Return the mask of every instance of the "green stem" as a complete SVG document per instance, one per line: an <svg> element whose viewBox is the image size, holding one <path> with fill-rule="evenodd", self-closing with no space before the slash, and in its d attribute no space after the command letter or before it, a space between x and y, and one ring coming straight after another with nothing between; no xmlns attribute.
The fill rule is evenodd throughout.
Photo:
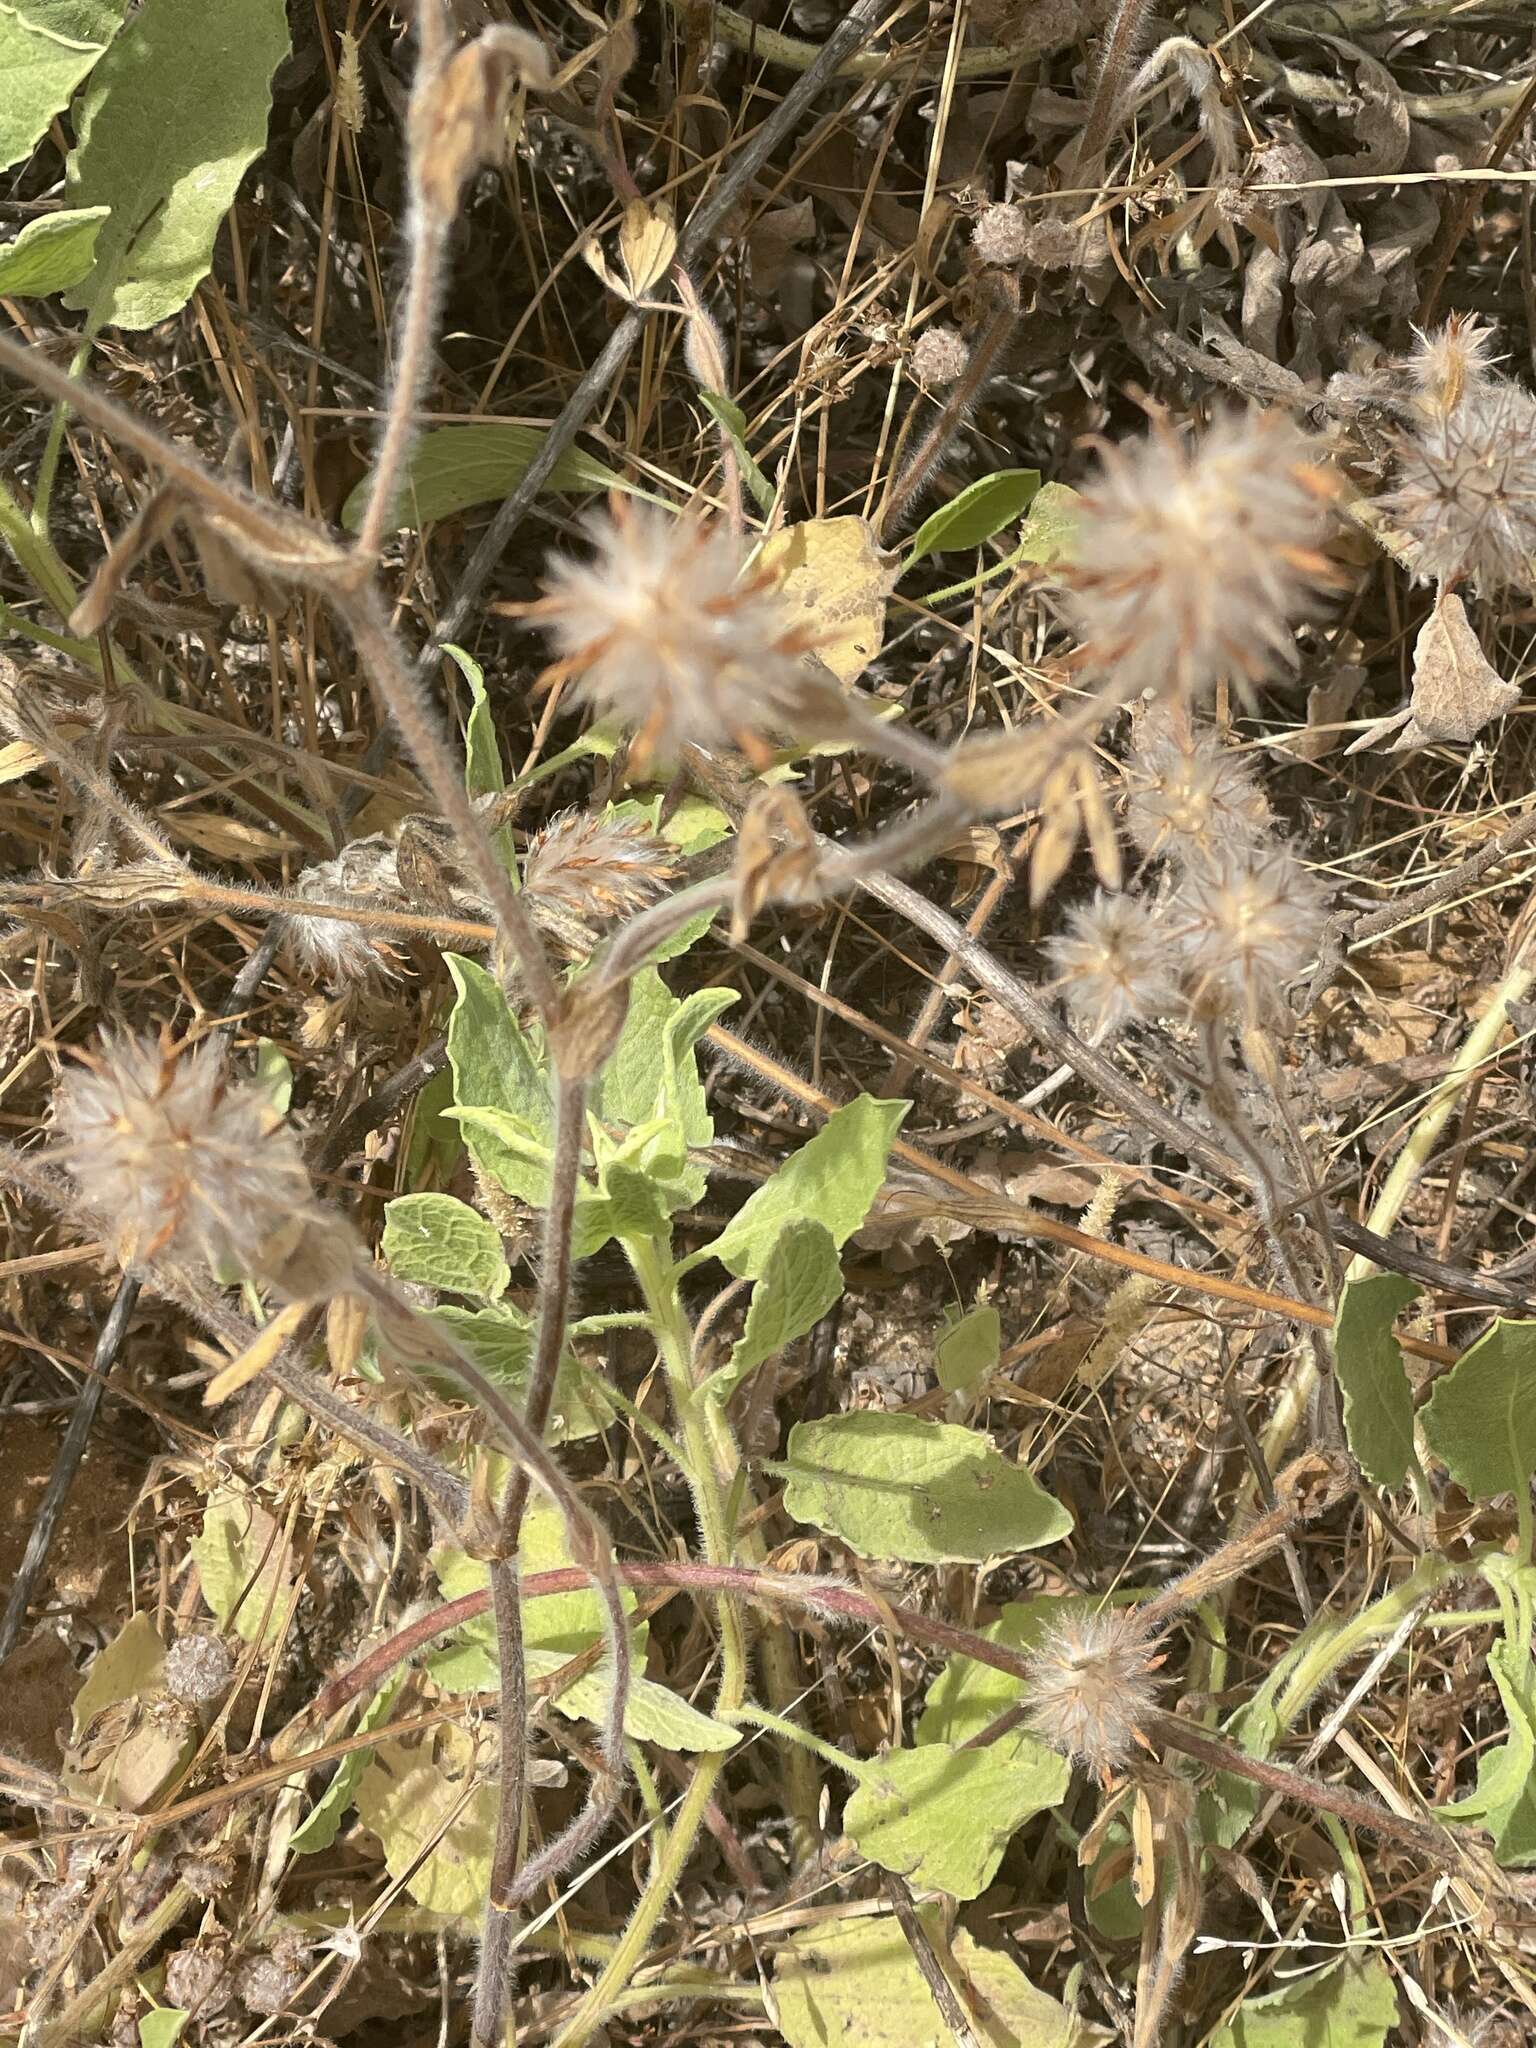
<svg viewBox="0 0 1536 2048"><path fill-rule="evenodd" d="M70 409L65 400L55 402L50 421L48 438L39 467L30 522L35 536L46 543L48 535L49 510ZM87 327L85 339L77 350L70 366L70 376L80 377L91 356L95 331L100 317L94 313Z"/></svg>
<svg viewBox="0 0 1536 2048"><path fill-rule="evenodd" d="M1438 1554L1426 1554L1399 1584L1347 1622L1331 1627L1310 1649L1304 1650L1274 1704L1281 1727L1292 1726L1307 1704L1345 1662L1373 1641L1389 1636L1424 1598L1469 1570Z"/></svg>
<svg viewBox="0 0 1536 2048"><path fill-rule="evenodd" d="M733 1547L706 1417L692 1374L692 1332L678 1294L676 1269L668 1248L656 1241L635 1239L624 1244L653 1325L682 1443L705 1557L712 1564L730 1564ZM727 1755L716 1751L699 1758L669 1833L658 1852L643 1893L609 1960L556 2040L553 2048L577 2048L628 1998L631 1979L648 1952L656 1926L673 1899L693 1853ZM721 1675L713 1712L728 1719L745 1701L747 1671L745 1641L739 1609L729 1594L721 1594L718 1609L721 1634Z"/></svg>
<svg viewBox="0 0 1536 2048"><path fill-rule="evenodd" d="M0 482L0 537L10 549L26 577L66 624L75 605L77 593L69 572L47 538L35 532L28 512L4 484Z"/></svg>
<svg viewBox="0 0 1536 2048"><path fill-rule="evenodd" d="M732 1723L749 1723L776 1734L788 1744L812 1753L861 1783L869 1774L869 1767L865 1761L850 1756L779 1714L748 1704L744 1704L723 1717Z"/></svg>

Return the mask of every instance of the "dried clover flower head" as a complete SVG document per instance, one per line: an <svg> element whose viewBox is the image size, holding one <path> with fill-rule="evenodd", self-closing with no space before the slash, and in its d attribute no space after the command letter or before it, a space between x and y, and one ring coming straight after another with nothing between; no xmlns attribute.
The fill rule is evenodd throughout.
<svg viewBox="0 0 1536 2048"><path fill-rule="evenodd" d="M1453 315L1437 330L1416 332L1414 348L1402 366L1419 393L1421 407L1430 414L1443 416L1453 412L1469 392L1485 387L1498 358L1494 352L1496 331L1480 323L1475 315Z"/></svg>
<svg viewBox="0 0 1536 2048"><path fill-rule="evenodd" d="M1092 666L1113 682L1117 698L1172 689L1185 698L1226 679L1246 686L1295 656L1293 623L1313 609L1334 572L1319 551L1330 488L1315 463L1316 445L1280 415L1253 411L1220 417L1199 440L1181 439L1161 424L1136 446L1106 449L1102 477L1085 501L1068 611Z"/></svg>
<svg viewBox="0 0 1536 2048"><path fill-rule="evenodd" d="M332 990L340 991L393 976L395 964L369 929L334 919L294 914L285 919L284 942L297 965ZM400 903L400 885L394 849L379 835L347 845L336 858L305 868L296 881L294 895L303 900L381 909Z"/></svg>
<svg viewBox="0 0 1536 2048"><path fill-rule="evenodd" d="M1325 921L1324 889L1286 847L1274 845L1256 852L1235 848L1189 869L1170 908L1171 939L1183 958L1192 1003L1199 1014L1253 1025L1286 1021L1283 989L1315 960Z"/></svg>
<svg viewBox="0 0 1536 2048"><path fill-rule="evenodd" d="M89 1062L64 1075L55 1093L54 1125L60 1151L87 1208L111 1227L124 1262L169 1257L239 1271L294 1296L318 1296L340 1289L351 1266L354 1244L346 1225L317 1206L295 1138L281 1123L264 1088L228 1077L221 1051L211 1044L180 1052L151 1036L109 1028Z"/></svg>
<svg viewBox="0 0 1536 2048"><path fill-rule="evenodd" d="M1067 931L1050 942L1048 950L1070 1014L1078 1027L1094 1038L1109 1036L1131 1021L1147 1021L1178 1008L1181 1000L1168 935L1148 905L1140 897L1100 893L1092 902L1069 913Z"/></svg>
<svg viewBox="0 0 1536 2048"><path fill-rule="evenodd" d="M925 329L912 346L910 365L913 376L927 389L942 389L959 380L970 365L970 352L960 332L952 326L937 324Z"/></svg>
<svg viewBox="0 0 1536 2048"><path fill-rule="evenodd" d="M174 1698L192 1706L208 1705L220 1699L228 1689L234 1670L233 1658L225 1645L217 1636L201 1633L182 1635L167 1651L163 1671L164 1687Z"/></svg>
<svg viewBox="0 0 1536 2048"><path fill-rule="evenodd" d="M542 599L528 609L547 631L559 658L545 674L546 685L573 677L581 697L599 716L613 718L637 733L632 756L642 764L654 754L673 759L686 741L713 747L732 741L749 747L754 734L789 730L809 702L815 681L800 660L812 640L789 616L775 582L761 574L743 573L743 545L724 523L695 514L676 516L621 500L586 523L596 551L589 561L553 560Z"/></svg>
<svg viewBox="0 0 1536 2048"><path fill-rule="evenodd" d="M1028 1725L1043 1742L1099 1771L1106 1771L1129 1757L1156 1706L1158 1650L1133 1615L1109 1609L1059 1620L1047 1629L1030 1655L1024 1697Z"/></svg>
<svg viewBox="0 0 1536 2048"><path fill-rule="evenodd" d="M235 1994L235 1981L230 1969L230 1953L226 1943L216 1941L209 1944L184 1947L170 1955L165 1967L164 1988L167 2001L200 2019L208 2019L221 2012L232 2002Z"/></svg>
<svg viewBox="0 0 1536 2048"><path fill-rule="evenodd" d="M1416 579L1448 585L1466 579L1482 591L1536 589L1536 398L1505 378L1487 378L1469 386L1453 410L1427 418L1398 442L1393 486L1375 505L1406 540L1404 554Z"/></svg>
<svg viewBox="0 0 1536 2048"><path fill-rule="evenodd" d="M1223 747L1207 727L1179 737L1166 714L1154 706L1140 719L1129 757L1130 793L1126 808L1126 827L1133 844L1147 858L1167 858L1181 865L1231 846L1252 844L1268 836L1272 821L1270 809L1245 760L1233 750Z"/></svg>
<svg viewBox="0 0 1536 2048"><path fill-rule="evenodd" d="M571 810L554 817L530 839L523 859L522 878L525 902L536 923L574 957L591 954L604 927L649 905L678 870L676 851L640 819L611 819Z"/></svg>
<svg viewBox="0 0 1536 2048"><path fill-rule="evenodd" d="M1000 203L987 206L977 218L972 234L972 248L978 261L988 267L1015 268L1024 260L1028 247L1028 222L1022 210L1012 204Z"/></svg>
<svg viewBox="0 0 1536 2048"><path fill-rule="evenodd" d="M236 1981L237 1994L247 2011L258 2016L269 2017L282 2013L298 1993L306 1972L298 1954L283 1952L251 1956L240 1968Z"/></svg>

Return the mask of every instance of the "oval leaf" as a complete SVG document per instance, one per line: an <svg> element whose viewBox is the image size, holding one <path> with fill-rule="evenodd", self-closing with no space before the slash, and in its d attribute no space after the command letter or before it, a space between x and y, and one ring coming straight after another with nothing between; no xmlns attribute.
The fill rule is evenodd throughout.
<svg viewBox="0 0 1536 2048"><path fill-rule="evenodd" d="M788 1477L784 1503L790 1516L834 1534L863 1556L925 1563L976 1561L1036 1548L1060 1539L1074 1527L1072 1515L1025 1471L1007 1461L980 1432L897 1414L858 1412L793 1426L787 1464L772 1468Z"/></svg>
<svg viewBox="0 0 1536 2048"><path fill-rule="evenodd" d="M1378 1273L1345 1282L1335 1321L1336 1371L1343 1398L1343 1418L1348 1445L1365 1472L1378 1486L1400 1486L1415 1460L1412 1391L1392 1325L1398 1311L1421 1292L1416 1283L1396 1274Z"/></svg>
<svg viewBox="0 0 1536 2048"><path fill-rule="evenodd" d="M1483 1499L1514 1492L1526 1485L1536 1467L1536 1323L1499 1320L1437 1384L1420 1417L1427 1442L1466 1493Z"/></svg>
<svg viewBox="0 0 1536 2048"><path fill-rule="evenodd" d="M1041 486L1040 472L1030 469L1010 469L974 481L924 521L913 538L903 569L909 568L929 554L976 548L1022 515Z"/></svg>
<svg viewBox="0 0 1536 2048"><path fill-rule="evenodd" d="M46 296L77 284L91 268L95 258L95 243L110 210L106 205L57 212L29 222L14 239L0 246L0 295L17 298Z"/></svg>

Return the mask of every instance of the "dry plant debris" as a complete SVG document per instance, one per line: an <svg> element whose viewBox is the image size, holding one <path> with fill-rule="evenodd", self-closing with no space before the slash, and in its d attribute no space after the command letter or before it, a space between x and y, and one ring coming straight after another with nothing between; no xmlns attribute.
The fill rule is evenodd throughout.
<svg viewBox="0 0 1536 2048"><path fill-rule="evenodd" d="M989 2043L991 2048L1511 2048L1536 2039L1536 1229L1530 1173L1536 817L1524 706L1536 597L1530 0L1287 0L1239 19L1193 4L1172 28L1138 0L532 9L497 0L14 0L0 7L0 980L3 1672L0 2031L41 2048L312 2043Z"/></svg>

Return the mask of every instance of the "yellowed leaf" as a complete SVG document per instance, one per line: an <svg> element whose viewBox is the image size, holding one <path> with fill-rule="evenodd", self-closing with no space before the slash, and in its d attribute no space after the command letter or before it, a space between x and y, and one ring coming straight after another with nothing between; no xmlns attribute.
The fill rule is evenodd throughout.
<svg viewBox="0 0 1536 2048"><path fill-rule="evenodd" d="M431 1736L379 1742L356 1791L356 1806L365 1825L379 1838L388 1870L428 1911L477 1920L483 1911L489 1883L499 1797L498 1785L484 1773L477 1775L474 1737L458 1727L444 1726Z"/></svg>
<svg viewBox="0 0 1536 2048"><path fill-rule="evenodd" d="M671 208L664 202L651 203L638 197L626 207L618 238L620 257L632 296L640 298L664 279L676 251L677 237Z"/></svg>
<svg viewBox="0 0 1536 2048"><path fill-rule="evenodd" d="M760 552L757 567L778 576L791 621L815 636L815 653L844 686L852 684L881 650L887 601L896 567L881 551L867 522L855 516L795 523L769 538Z"/></svg>
<svg viewBox="0 0 1536 2048"><path fill-rule="evenodd" d="M222 1369L209 1383L202 1400L205 1407L217 1406L247 1384L269 1365L308 1313L308 1304L303 1301L290 1304L278 1313L239 1356Z"/></svg>

